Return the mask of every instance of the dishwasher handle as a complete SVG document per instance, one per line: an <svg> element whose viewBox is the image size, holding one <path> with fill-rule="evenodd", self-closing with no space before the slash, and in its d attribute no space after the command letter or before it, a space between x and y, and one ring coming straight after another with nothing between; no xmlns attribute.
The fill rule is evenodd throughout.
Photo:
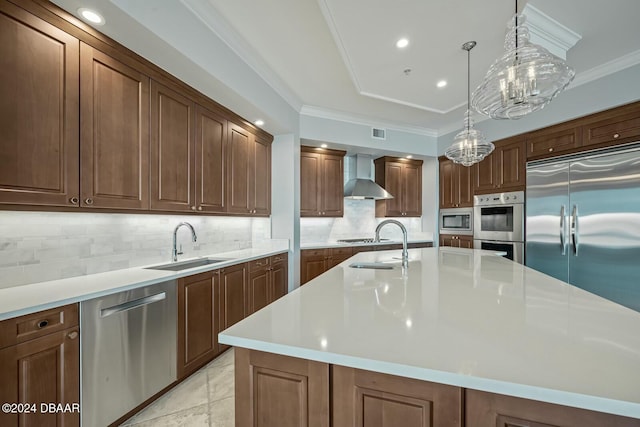
<svg viewBox="0 0 640 427"><path fill-rule="evenodd" d="M151 304L166 299L166 292L162 292L157 294L125 302L111 307L105 308L100 310L100 317L103 318L122 312L136 308L142 306Z"/></svg>

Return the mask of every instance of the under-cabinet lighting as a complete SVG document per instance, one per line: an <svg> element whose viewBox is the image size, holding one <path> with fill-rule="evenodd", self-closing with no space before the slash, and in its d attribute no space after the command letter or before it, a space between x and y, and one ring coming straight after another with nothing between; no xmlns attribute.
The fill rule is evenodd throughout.
<svg viewBox="0 0 640 427"><path fill-rule="evenodd" d="M265 122L263 120L259 119L255 121L254 124L258 126L263 126Z"/></svg>

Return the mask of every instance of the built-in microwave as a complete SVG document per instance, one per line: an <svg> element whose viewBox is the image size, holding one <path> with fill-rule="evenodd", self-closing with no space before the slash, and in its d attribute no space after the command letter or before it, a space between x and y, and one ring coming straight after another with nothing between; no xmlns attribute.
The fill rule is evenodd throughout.
<svg viewBox="0 0 640 427"><path fill-rule="evenodd" d="M441 209L439 217L439 230L440 234L450 234L469 235L473 235L473 208L453 208L451 209Z"/></svg>

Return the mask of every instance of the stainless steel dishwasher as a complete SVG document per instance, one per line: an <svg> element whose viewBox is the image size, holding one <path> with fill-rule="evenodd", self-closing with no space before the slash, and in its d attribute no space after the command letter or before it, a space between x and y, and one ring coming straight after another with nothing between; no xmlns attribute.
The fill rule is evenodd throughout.
<svg viewBox="0 0 640 427"><path fill-rule="evenodd" d="M81 376L81 419L83 427L107 426L177 379L176 368L176 291L176 280L153 285L81 302L81 350L82 357Z"/></svg>

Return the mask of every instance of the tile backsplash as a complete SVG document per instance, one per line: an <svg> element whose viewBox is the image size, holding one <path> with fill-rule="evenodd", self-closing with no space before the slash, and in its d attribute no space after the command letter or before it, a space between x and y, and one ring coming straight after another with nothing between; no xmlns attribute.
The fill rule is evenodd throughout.
<svg viewBox="0 0 640 427"><path fill-rule="evenodd" d="M199 239L192 244L190 231L184 226L178 231L178 245L182 244L184 253L181 258L192 257L252 247L252 242L270 238L270 218L249 218L99 213L16 212L3 210L0 214L0 288L102 272L112 270L170 261L173 229L182 221L192 223Z"/></svg>

